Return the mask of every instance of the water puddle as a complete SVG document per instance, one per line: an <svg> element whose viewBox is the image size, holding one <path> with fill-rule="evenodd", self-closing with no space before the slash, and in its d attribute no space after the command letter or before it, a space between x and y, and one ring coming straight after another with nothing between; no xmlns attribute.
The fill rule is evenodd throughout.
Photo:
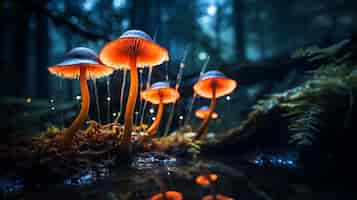
<svg viewBox="0 0 357 200"><path fill-rule="evenodd" d="M127 199L140 200L148 199L153 195L163 190L174 190L182 193L185 199L202 199L203 196L208 195L212 192L212 187L197 185L194 178L205 173L213 173L218 175L218 180L215 185L215 190L220 193L233 198L241 200L247 199L248 200L261 199L268 200L272 199L251 176L252 172L247 172L247 169L261 170L261 166L254 161L262 158L261 155L254 156L249 160L250 164L243 166L239 164L229 164L229 165L211 160L200 159L194 160L186 160L162 153L154 152L148 153L140 153L134 157L130 166L113 168L110 169L103 166L99 166L95 169L88 169L84 170L79 174L64 179L61 183L51 184L35 184L37 183L24 184L24 180L19 178L15 179L0 179L0 188L3 194L4 199L14 199L39 200L43 199L60 200L66 199L67 200L116 200ZM279 159L285 159L285 157L277 157L277 163L279 163ZM271 180L266 179L268 185ZM288 160L283 161L289 165Z"/></svg>

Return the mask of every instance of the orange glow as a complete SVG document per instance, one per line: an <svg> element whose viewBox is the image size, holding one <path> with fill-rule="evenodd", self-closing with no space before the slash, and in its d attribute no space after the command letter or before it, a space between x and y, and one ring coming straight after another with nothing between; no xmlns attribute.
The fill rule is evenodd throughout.
<svg viewBox="0 0 357 200"><path fill-rule="evenodd" d="M198 110L195 112L195 116L198 118L203 119L207 117L208 114L209 116L209 111L208 109L206 110L199 109L201 110ZM213 111L211 118L212 119L217 119L218 117L218 113L214 112Z"/></svg>
<svg viewBox="0 0 357 200"><path fill-rule="evenodd" d="M155 120L152 124L146 131L150 136L152 136L156 133L158 128L159 128L161 120L163 115L164 105L163 103L159 103L158 108L157 114Z"/></svg>
<svg viewBox="0 0 357 200"><path fill-rule="evenodd" d="M83 47L77 47L68 52L65 56L62 62L56 65L52 66L48 68L49 72L55 75L65 78L79 78L82 101L81 102L81 108L80 112L69 127L64 130L64 147L70 147L72 143L73 138L87 118L89 110L90 104L90 96L87 83L87 79L94 79L110 75L114 69L110 67L106 66L99 62L97 55L91 50L87 48Z"/></svg>
<svg viewBox="0 0 357 200"><path fill-rule="evenodd" d="M174 191L169 191L165 192L165 198L163 194L164 193L160 193L156 194L149 199L152 200L182 200L183 198L182 194L178 192Z"/></svg>
<svg viewBox="0 0 357 200"><path fill-rule="evenodd" d="M229 197L219 194L217 194L214 199L213 195L208 195L202 198L202 200L234 200L234 198Z"/></svg>
<svg viewBox="0 0 357 200"><path fill-rule="evenodd" d="M121 37L115 40L108 42L101 50L99 57L103 63L116 69L126 69L130 70L130 83L129 94L126 106L124 118L124 130L122 142L120 146L121 151L128 155L130 154L130 144L131 134L133 127L133 117L137 96L139 82L137 68L140 67L145 67L159 65L165 61L169 60L168 51L154 42L150 40L150 36L143 32L138 30L130 30L123 33Z"/></svg>
<svg viewBox="0 0 357 200"><path fill-rule="evenodd" d="M126 107L124 118L124 131L122 139L122 142L120 146L120 151L123 152L123 155L130 156L131 135L133 127L133 116L135 108L135 106L137 98L138 88L139 84L138 75L136 64L136 58L137 57L133 56L130 59L130 64L131 68L130 73L130 83L129 94L127 102Z"/></svg>
<svg viewBox="0 0 357 200"><path fill-rule="evenodd" d="M208 176L204 176L200 175L201 176L196 177L195 181L198 185L205 186L209 185L217 181L218 179L218 175L214 174L209 174Z"/></svg>
<svg viewBox="0 0 357 200"><path fill-rule="evenodd" d="M90 104L90 97L87 83L86 74L86 69L87 68L83 67L80 70L80 86L82 99L80 112L72 123L69 128L65 129L64 136L64 147L67 148L71 146L73 138L78 130L79 130L81 125L83 124L86 119L88 115Z"/></svg>
<svg viewBox="0 0 357 200"><path fill-rule="evenodd" d="M212 112L213 114L216 104L216 87L212 87L212 97L209 108L208 107L209 113L203 120L197 132L197 134L194 139L196 140L201 139L202 139L207 135L208 129L208 125L212 117Z"/></svg>
<svg viewBox="0 0 357 200"><path fill-rule="evenodd" d="M164 104L172 103L176 102L179 97L179 92L175 89L169 87L169 85L163 85L159 86L164 82L158 82L154 84L153 83L152 87L142 92L141 95L143 99L150 102L154 104L159 104L158 109L155 121L153 123L147 130L147 133L152 136L156 133L158 128L159 128L163 113L164 108Z"/></svg>
<svg viewBox="0 0 357 200"><path fill-rule="evenodd" d="M169 60L168 50L151 41L140 38L134 37L127 37L125 38L119 38L108 43L104 46L99 55L102 62L107 65L117 69L130 69L130 59L128 55L133 53L134 50L137 61L137 67L155 66Z"/></svg>
<svg viewBox="0 0 357 200"><path fill-rule="evenodd" d="M141 93L142 97L145 101L149 101L151 103L155 104L159 104L161 100L165 104L172 103L179 99L180 95L176 89L170 88L160 88L158 89L150 89L146 90Z"/></svg>
<svg viewBox="0 0 357 200"><path fill-rule="evenodd" d="M74 65L68 65L64 66L58 65L52 66L48 68L49 72L55 75L66 78L75 79L79 77L81 67L85 67L87 72L86 73L86 78L89 79L94 79L99 78L110 75L113 71L114 69L110 67L104 65L98 64L76 64Z"/></svg>
<svg viewBox="0 0 357 200"><path fill-rule="evenodd" d="M213 85L215 85L216 89L216 98L218 98L222 96L224 96L232 92L237 86L237 82L234 80L222 77L218 77L214 78L211 78L203 80L198 81L194 86L194 91L200 96L206 98L212 98L213 89Z"/></svg>

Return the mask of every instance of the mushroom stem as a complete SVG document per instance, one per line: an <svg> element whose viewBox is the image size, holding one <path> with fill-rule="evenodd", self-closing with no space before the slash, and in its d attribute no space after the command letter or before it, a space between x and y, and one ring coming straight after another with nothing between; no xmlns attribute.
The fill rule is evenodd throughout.
<svg viewBox="0 0 357 200"><path fill-rule="evenodd" d="M202 139L206 136L208 129L208 125L214 111L216 104L216 88L217 87L213 86L212 93L212 98L210 103L209 112L207 116L204 119L200 127L197 132L197 134L195 138L195 140Z"/></svg>
<svg viewBox="0 0 357 200"><path fill-rule="evenodd" d="M133 124L133 116L135 108L138 90L138 75L136 63L136 56L131 56L130 61L130 85L129 94L126 106L125 114L124 119L124 132L121 145L121 150L129 156L130 152L130 145L131 135Z"/></svg>
<svg viewBox="0 0 357 200"><path fill-rule="evenodd" d="M155 121L153 123L147 130L147 133L151 136L152 136L157 132L157 128L158 129L162 118L164 107L164 105L162 101L160 101L159 105L158 103L158 108Z"/></svg>
<svg viewBox="0 0 357 200"><path fill-rule="evenodd" d="M87 82L86 67L82 66L84 67L80 67L80 78L79 76L80 82L81 95L82 97L81 108L80 112L76 118L72 123L69 128L67 128L64 132L64 146L68 148L71 144L74 136L77 131L78 131L88 115L90 103L90 97Z"/></svg>

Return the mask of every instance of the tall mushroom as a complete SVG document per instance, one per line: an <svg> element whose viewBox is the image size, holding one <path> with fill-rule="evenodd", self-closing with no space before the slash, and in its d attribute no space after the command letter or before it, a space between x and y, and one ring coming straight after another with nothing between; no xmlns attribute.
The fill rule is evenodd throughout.
<svg viewBox="0 0 357 200"><path fill-rule="evenodd" d="M169 60L168 51L154 42L149 35L142 31L138 30L130 30L125 32L117 39L106 44L102 49L99 56L102 62L107 65L117 69L130 69L130 86L128 99L127 101L124 119L124 130L123 139L121 145L121 150L127 152L122 152L129 154L130 150L130 142L133 123L133 117L138 91L138 76L137 67L155 66Z"/></svg>
<svg viewBox="0 0 357 200"><path fill-rule="evenodd" d="M193 87L195 92L201 97L211 99L211 102L209 108L209 113L204 119L200 127L197 132L195 139L203 139L207 132L207 128L210 120L214 111L216 104L216 98L224 96L230 93L235 89L237 85L236 81L228 78L220 71L213 70L205 73L201 76L197 83Z"/></svg>
<svg viewBox="0 0 357 200"><path fill-rule="evenodd" d="M168 82L157 82L153 84L152 84L150 88L142 92L142 98L146 101L148 101L153 104L158 104L158 108L155 121L153 123L147 130L147 133L151 136L155 134L160 124L162 117L164 109L164 104L175 103L180 96L179 92L175 89L174 88L170 88L170 86Z"/></svg>
<svg viewBox="0 0 357 200"><path fill-rule="evenodd" d="M80 113L78 115L72 123L69 128L64 131L64 143L65 147L69 147L76 132L78 131L88 115L90 103L90 97L87 82L87 78L94 79L110 75L113 71L113 68L103 65L99 60L95 52L88 48L82 47L78 47L73 49L66 54L63 59L59 64L52 66L48 68L49 72L56 75L60 77L66 78L75 79L79 77L82 100Z"/></svg>
<svg viewBox="0 0 357 200"><path fill-rule="evenodd" d="M210 111L208 106L204 106L200 107L197 111L196 109L195 115L197 118L204 119L206 118ZM217 112L213 112L211 116L211 119L216 119L218 118L218 114Z"/></svg>

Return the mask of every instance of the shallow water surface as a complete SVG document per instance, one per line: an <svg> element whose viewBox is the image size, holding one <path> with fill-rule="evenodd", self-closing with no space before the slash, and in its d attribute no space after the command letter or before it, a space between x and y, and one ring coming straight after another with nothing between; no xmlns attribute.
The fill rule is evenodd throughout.
<svg viewBox="0 0 357 200"><path fill-rule="evenodd" d="M277 157L279 166L273 168L271 163L275 163L274 158L270 156L269 159L262 159L262 154L257 154L246 161L239 159L224 157L219 158L220 161L203 159L187 160L159 153L144 153L136 156L133 160L130 166L120 167L112 169L101 167L97 169L90 169L84 170L81 174L67 178L61 182L53 184L27 183L19 177L11 179L0 179L0 188L3 192L3 199L11 199L42 200L46 199L57 200L126 200L144 200L161 191L173 190L183 193L184 199L197 200L210 193L212 188L200 186L195 183L195 178L199 175L210 173L216 173L219 177L214 190L220 193L238 200L252 200L291 199L320 199L320 194L325 192L312 192L311 185L298 181L302 179L297 177L297 169L286 161L287 166L283 168L279 162L279 160L284 158ZM331 196L326 199L334 199L332 195L338 195L340 192L330 191ZM270 162L265 165L261 164L265 162ZM345 199L349 199L347 195ZM286 162L282 160L281 163Z"/></svg>
<svg viewBox="0 0 357 200"><path fill-rule="evenodd" d="M55 200L59 199L74 200L95 200L148 199L153 195L163 190L174 190L183 193L185 199L200 199L211 192L210 187L203 187L198 185L194 182L195 177L203 173L216 173L219 177L215 190L218 192L236 199L270 199L264 192L259 192L259 189L252 183L249 180L239 168L225 165L219 162L211 161L200 159L193 161L188 161L170 156L157 153L141 154L135 157L133 161L129 167L121 167L113 169L101 168L94 170L90 169L83 171L82 174L66 178L63 182L54 184L27 183L19 177L0 181L4 199L24 199L35 200L50 199Z"/></svg>

